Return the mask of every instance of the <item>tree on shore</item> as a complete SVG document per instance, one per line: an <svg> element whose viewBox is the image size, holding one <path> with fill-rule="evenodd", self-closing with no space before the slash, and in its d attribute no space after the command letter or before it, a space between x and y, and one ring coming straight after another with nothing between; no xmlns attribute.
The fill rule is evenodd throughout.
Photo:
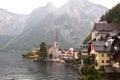
<svg viewBox="0 0 120 80"><path fill-rule="evenodd" d="M53 58L53 54L51 52L49 55L50 60L51 59Z"/></svg>
<svg viewBox="0 0 120 80"><path fill-rule="evenodd" d="M92 34L90 33L85 39L83 42L83 44L85 44L90 41L91 41L91 38Z"/></svg>
<svg viewBox="0 0 120 80"><path fill-rule="evenodd" d="M87 69L87 74L84 79L85 80L101 80L101 75L99 71L95 69L95 65L93 64L94 65L89 65Z"/></svg>
<svg viewBox="0 0 120 80"><path fill-rule="evenodd" d="M39 57L46 59L47 57L47 55L48 51L47 53L46 43L45 42L41 42L40 46L40 50Z"/></svg>

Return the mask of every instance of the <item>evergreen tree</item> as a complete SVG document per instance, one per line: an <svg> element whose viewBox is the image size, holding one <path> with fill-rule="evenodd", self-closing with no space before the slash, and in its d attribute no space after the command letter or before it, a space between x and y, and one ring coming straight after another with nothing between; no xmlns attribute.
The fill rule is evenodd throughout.
<svg viewBox="0 0 120 80"><path fill-rule="evenodd" d="M90 33L85 39L83 42L84 45L86 43L92 40L91 39L92 34Z"/></svg>
<svg viewBox="0 0 120 80"><path fill-rule="evenodd" d="M40 47L40 51L39 55L40 57L45 59L46 57L47 59L47 54L46 43L45 42L41 42Z"/></svg>
<svg viewBox="0 0 120 80"><path fill-rule="evenodd" d="M86 72L87 72L87 74L84 79L85 80L101 80L101 73L95 69L95 65L93 64L94 65L89 65Z"/></svg>
<svg viewBox="0 0 120 80"><path fill-rule="evenodd" d="M120 3L118 4L107 12L106 12L105 16L106 16L108 24L109 23L120 23Z"/></svg>

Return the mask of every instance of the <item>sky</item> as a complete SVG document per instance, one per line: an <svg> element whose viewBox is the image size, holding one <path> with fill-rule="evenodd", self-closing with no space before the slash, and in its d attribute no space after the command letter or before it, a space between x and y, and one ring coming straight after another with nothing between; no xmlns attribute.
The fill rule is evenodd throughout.
<svg viewBox="0 0 120 80"><path fill-rule="evenodd" d="M33 9L44 6L49 2L53 3L56 7L59 7L65 4L68 0L0 0L0 8L5 9L11 12L22 14L29 14L29 13L33 11L31 10L35 10ZM120 0L88 0L96 4L99 4L104 6L108 8L109 9L110 9L114 6L120 2Z"/></svg>

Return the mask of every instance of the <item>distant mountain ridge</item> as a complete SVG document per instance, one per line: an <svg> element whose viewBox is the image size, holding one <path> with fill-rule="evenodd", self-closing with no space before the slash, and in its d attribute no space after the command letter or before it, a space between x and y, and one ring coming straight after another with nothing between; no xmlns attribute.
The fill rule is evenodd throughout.
<svg viewBox="0 0 120 80"><path fill-rule="evenodd" d="M24 25L24 29L21 29L22 31L20 35L13 38L8 42L4 45L2 49L17 50L30 50L35 47L38 47L40 43L40 42L44 41L48 44L52 45L55 38L55 31L57 30L59 35L60 43L61 47L71 47L79 46L80 44L85 38L92 29L93 24L99 20L100 16L106 12L108 10L105 7L98 5L92 3L87 0L69 0L66 4L59 8L56 8L53 4L49 3L44 7L41 7L34 10L31 14L27 15L27 18L25 17L23 17L27 19L22 19L25 20L23 24L20 25Z"/></svg>
<svg viewBox="0 0 120 80"><path fill-rule="evenodd" d="M24 23L25 25L25 19L26 21L27 17L26 15L22 15L9 12L7 10L1 9L0 10L0 35L2 35L13 36L18 35L22 33L24 27L25 27Z"/></svg>

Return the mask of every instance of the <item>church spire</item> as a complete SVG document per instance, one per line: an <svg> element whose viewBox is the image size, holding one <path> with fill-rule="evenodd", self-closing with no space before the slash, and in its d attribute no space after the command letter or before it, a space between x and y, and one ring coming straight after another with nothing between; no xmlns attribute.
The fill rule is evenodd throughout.
<svg viewBox="0 0 120 80"><path fill-rule="evenodd" d="M57 30L56 29L56 34L55 41L58 42L59 42Z"/></svg>

